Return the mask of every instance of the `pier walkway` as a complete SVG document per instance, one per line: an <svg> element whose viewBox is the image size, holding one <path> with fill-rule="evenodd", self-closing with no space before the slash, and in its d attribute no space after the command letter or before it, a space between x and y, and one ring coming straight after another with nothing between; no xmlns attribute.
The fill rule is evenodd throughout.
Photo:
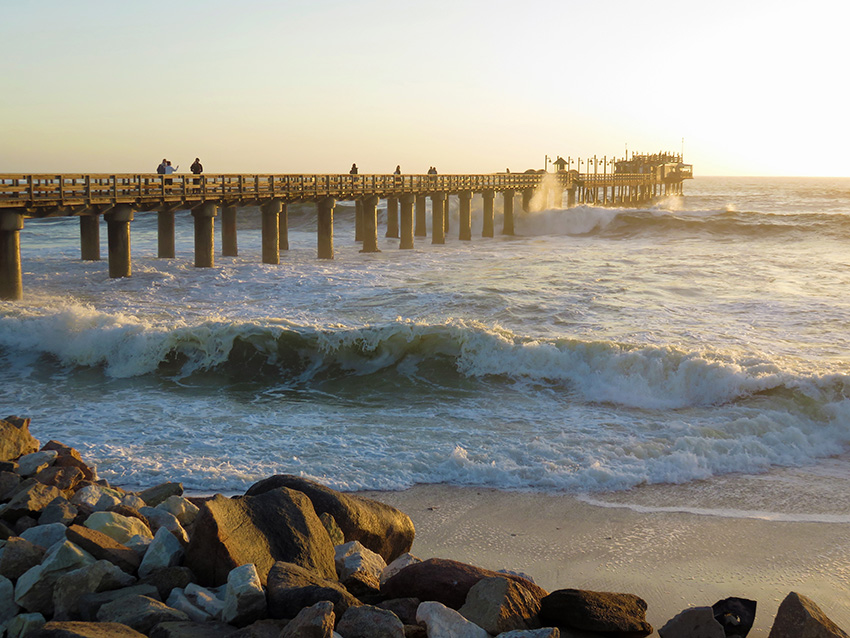
<svg viewBox="0 0 850 638"><path fill-rule="evenodd" d="M280 264L280 251L288 249L288 203L313 202L317 208L318 259L333 259L333 215L336 201L356 202L356 240L363 243L362 252L378 252L377 204L383 198L387 204L387 237L399 238L399 249L413 249L414 236L426 236L426 202L431 199L432 243L443 244L448 227L448 201L453 195L459 200L459 240L471 240L471 201L474 194L483 197L483 237L494 237L494 201L497 193L503 197L503 234L514 234L514 199L521 194L523 211L529 211L532 199L560 208L566 192L568 208L578 204L619 205L646 203L659 196L682 193L682 180L692 178L691 167L672 154L636 156L607 173L607 166L615 163L599 160L606 172L585 173L569 170L471 175L365 175L337 174L316 175L152 174L29 174L0 174L0 299L22 299L23 293L19 232L28 218L79 217L82 260L100 260L100 215L107 221L109 277L131 276L130 226L135 214L154 210L158 217L158 258L175 258L175 212L191 211L195 227L195 267L214 267L214 218L222 211L222 256L237 255L236 220L237 209L257 205L262 213L262 262Z"/></svg>

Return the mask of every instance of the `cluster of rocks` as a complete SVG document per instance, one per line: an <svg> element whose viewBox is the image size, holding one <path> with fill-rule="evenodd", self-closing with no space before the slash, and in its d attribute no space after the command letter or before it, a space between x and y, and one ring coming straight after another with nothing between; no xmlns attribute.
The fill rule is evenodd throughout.
<svg viewBox="0 0 850 638"><path fill-rule="evenodd" d="M53 440L42 446L29 433L29 420L8 416L0 425L0 638L86 637L239 638L639 638L654 632L645 618L646 603L636 595L569 589L546 592L523 574L492 571L446 559L419 560L409 553L414 540L414 526L407 515L383 503L340 493L297 476L279 475L257 482L241 497L185 498L180 484L165 483L140 492L129 492L100 480L74 449ZM729 598L712 606L686 609L658 631L662 638L746 637L755 615L755 602ZM770 638L847 636L809 600L792 592L781 605Z"/></svg>

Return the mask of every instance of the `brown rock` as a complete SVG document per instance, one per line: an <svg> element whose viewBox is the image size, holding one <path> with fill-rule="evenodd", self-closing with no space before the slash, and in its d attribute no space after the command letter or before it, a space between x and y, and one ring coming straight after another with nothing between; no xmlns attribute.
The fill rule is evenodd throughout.
<svg viewBox="0 0 850 638"><path fill-rule="evenodd" d="M29 569L41 563L47 550L38 546L23 538L17 537L10 537L7 541L3 552L0 556L0 574L13 581L18 578Z"/></svg>
<svg viewBox="0 0 850 638"><path fill-rule="evenodd" d="M23 455L39 451L39 442L29 433L29 419L24 419L14 416L10 416L0 420L0 461L12 461Z"/></svg>
<svg viewBox="0 0 850 638"><path fill-rule="evenodd" d="M155 570L145 577L139 580L137 584L148 584L153 585L158 589L160 599L167 599L169 595L174 588L179 588L184 589L191 583L196 582L196 578L193 572L188 568L184 566L171 566Z"/></svg>
<svg viewBox="0 0 850 638"><path fill-rule="evenodd" d="M462 615L491 634L497 634L510 631L536 629L541 627L539 615L541 605L540 600L515 581L502 577L493 577L480 580L469 591L465 603L458 611Z"/></svg>
<svg viewBox="0 0 850 638"><path fill-rule="evenodd" d="M38 519L38 525L44 525L59 522L67 526L73 524L79 512L77 508L66 499L62 497L59 497L46 506L41 512Z"/></svg>
<svg viewBox="0 0 850 638"><path fill-rule="evenodd" d="M571 589L563 589L553 592L541 600L540 620L545 625L550 625L583 631L614 634L622 638L642 638L654 632L652 626L645 621L646 601L632 594L613 593Z"/></svg>
<svg viewBox="0 0 850 638"><path fill-rule="evenodd" d="M63 467L52 465L35 474L33 478L46 485L51 485L65 492L74 490L84 478L83 472L77 467Z"/></svg>
<svg viewBox="0 0 850 638"><path fill-rule="evenodd" d="M426 627L416 624L404 624L404 634L405 638L428 638L427 629Z"/></svg>
<svg viewBox="0 0 850 638"><path fill-rule="evenodd" d="M308 498L298 491L281 488L268 491L258 496L247 496L230 499L220 495L202 504L198 515L192 527L191 539L186 551L184 564L193 570L202 585L222 585L232 569L246 563L254 563L264 586L269 571L276 561L291 561L315 572L324 578L335 578L334 549Z"/></svg>
<svg viewBox="0 0 850 638"><path fill-rule="evenodd" d="M378 608L386 609L392 612L406 625L413 625L417 624L416 617L416 612L421 600L415 598L402 598L398 599L391 599L383 601L378 604Z"/></svg>
<svg viewBox="0 0 850 638"><path fill-rule="evenodd" d="M795 592L790 592L780 605L768 638L848 638L848 634L840 628L823 613L816 603L804 596Z"/></svg>
<svg viewBox="0 0 850 638"><path fill-rule="evenodd" d="M150 633L150 638L229 638L237 630L233 627L224 623L214 622L170 621L157 624Z"/></svg>
<svg viewBox="0 0 850 638"><path fill-rule="evenodd" d="M281 632L290 620L282 619L261 619L233 633L229 638L278 638Z"/></svg>
<svg viewBox="0 0 850 638"><path fill-rule="evenodd" d="M380 594L380 583L376 577L365 572L359 571L348 575L340 580L341 584L353 595L359 599L367 599L371 600Z"/></svg>
<svg viewBox="0 0 850 638"><path fill-rule="evenodd" d="M158 599L159 595L157 588L150 584L137 584L129 587L97 593L83 594L77 602L80 615L84 621L95 621L100 608L106 604L127 597L138 595L146 596L151 598Z"/></svg>
<svg viewBox="0 0 850 638"><path fill-rule="evenodd" d="M92 482L97 479L96 470L81 460L71 456L59 456L54 462L54 467L73 467L79 469L83 474L83 480Z"/></svg>
<svg viewBox="0 0 850 638"><path fill-rule="evenodd" d="M22 481L0 516L6 521L15 521L24 516L36 515L55 499L63 495L57 488L43 484L33 478Z"/></svg>
<svg viewBox="0 0 850 638"><path fill-rule="evenodd" d="M335 546L340 545L345 543L345 538L343 533L336 522L336 521L331 515L326 512L322 512L319 516L322 523L328 533L332 543Z"/></svg>
<svg viewBox="0 0 850 638"><path fill-rule="evenodd" d="M0 501L5 501L9 497L10 499L13 493L21 482L22 481L21 477L17 473L5 471L0 471Z"/></svg>
<svg viewBox="0 0 850 638"><path fill-rule="evenodd" d="M404 638L404 626L400 619L390 611L376 607L366 605L350 608L343 614L337 625L336 632L347 638Z"/></svg>
<svg viewBox="0 0 850 638"><path fill-rule="evenodd" d="M267 592L269 616L273 618L292 618L302 609L323 600L332 602L336 613L340 616L351 606L357 606L361 603L336 580L324 578L311 571L293 563L277 562L269 572Z"/></svg>
<svg viewBox="0 0 850 638"><path fill-rule="evenodd" d="M143 514L136 509L128 506L119 504L108 507L105 511L113 512L127 517L136 518L145 524L146 527L150 530L153 536L154 531L150 520Z"/></svg>
<svg viewBox="0 0 850 638"><path fill-rule="evenodd" d="M48 622L38 631L28 634L28 638L144 638L144 634L138 632L124 624L114 623L68 621L66 622Z"/></svg>
<svg viewBox="0 0 850 638"><path fill-rule="evenodd" d="M280 638L331 638L334 626L335 616L332 603L323 600L310 607L302 609L280 634Z"/></svg>
<svg viewBox="0 0 850 638"><path fill-rule="evenodd" d="M410 550L415 534L413 523L406 514L388 505L369 499L341 493L310 480L290 475L276 475L258 482L250 487L245 495L255 495L280 487L285 487L302 492L309 497L318 515L326 513L330 514L344 534L345 542L356 540L369 549L381 555L387 563Z"/></svg>
<svg viewBox="0 0 850 638"><path fill-rule="evenodd" d="M143 499L148 506L155 507L172 495L182 496L183 492L183 485L180 483L167 482L147 489L138 493L138 496Z"/></svg>
<svg viewBox="0 0 850 638"><path fill-rule="evenodd" d="M465 603L466 597L471 587L484 578L497 577L507 578L520 584L539 600L546 596L547 592L535 584L528 580L512 574L503 574L451 560L434 558L407 566L386 581L381 587L381 593L388 598L415 597L423 601L437 601L453 609L458 609Z"/></svg>
<svg viewBox="0 0 850 638"><path fill-rule="evenodd" d="M174 609L155 599L141 595L129 596L104 604L97 613L98 622L117 622L125 624L147 635L157 625L163 622L176 621L187 621L188 617L184 612Z"/></svg>
<svg viewBox="0 0 850 638"><path fill-rule="evenodd" d="M114 564L127 573L133 574L137 571L141 561L135 551L116 541L102 532L79 525L71 525L66 532L66 538L88 552L95 558L99 560L106 560Z"/></svg>
<svg viewBox="0 0 850 638"><path fill-rule="evenodd" d="M118 589L135 584L135 578L123 571L117 566L105 560L99 560L94 563L85 567L63 574L56 582L53 590L54 620L80 620L78 603L81 597L88 594Z"/></svg>

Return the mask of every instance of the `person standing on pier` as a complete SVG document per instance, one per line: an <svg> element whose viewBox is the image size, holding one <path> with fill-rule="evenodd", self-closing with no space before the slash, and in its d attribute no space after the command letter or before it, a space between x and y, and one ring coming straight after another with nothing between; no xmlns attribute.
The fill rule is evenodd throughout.
<svg viewBox="0 0 850 638"><path fill-rule="evenodd" d="M165 174L166 172L167 161L164 157L161 162L158 166L156 170L157 174Z"/></svg>
<svg viewBox="0 0 850 638"><path fill-rule="evenodd" d="M400 165L397 165L395 170L393 174L397 177L395 177L395 182L396 184L400 184L402 180L401 179L401 172Z"/></svg>
<svg viewBox="0 0 850 638"><path fill-rule="evenodd" d="M179 166L173 168L171 161L167 161L164 170L165 174L168 175L173 174ZM172 179L166 179L165 182L166 185L170 185L174 183Z"/></svg>
<svg viewBox="0 0 850 638"><path fill-rule="evenodd" d="M203 171L203 167L200 162L199 158L196 157L194 162L190 167L191 172L195 175L200 175ZM194 178L193 181L194 184L197 185L201 182L199 178ZM195 188L195 192L199 191Z"/></svg>
<svg viewBox="0 0 850 638"><path fill-rule="evenodd" d="M356 165L356 163L353 163L351 168L350 170L350 174L353 175L357 175L358 173L358 169Z"/></svg>

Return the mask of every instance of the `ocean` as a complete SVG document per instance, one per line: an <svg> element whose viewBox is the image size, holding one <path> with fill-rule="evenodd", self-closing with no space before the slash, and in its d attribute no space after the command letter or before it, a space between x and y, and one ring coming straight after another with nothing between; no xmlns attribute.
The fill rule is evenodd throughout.
<svg viewBox="0 0 850 638"><path fill-rule="evenodd" d="M137 213L132 226L133 275L123 279L109 279L103 225L103 262L81 262L76 219L27 220L21 238L25 300L0 303L0 382L3 411L32 418L31 431L40 440L56 439L78 448L108 481L131 489L173 479L192 491L236 493L268 474L292 472L342 490L402 490L415 484L451 484L578 495L592 502L804 520L850 520L850 178L699 178L685 183L685 195L638 207L606 208L587 205L516 214L516 236L481 239L481 199L473 198L473 241L459 242L455 200L445 246L417 237L414 250L400 251L397 239L384 238L384 210L380 211L379 254L361 254L354 238L353 204L340 201L335 214L335 260L316 259L315 215L311 206L290 206L290 250L281 253L281 265L261 265L259 213L239 211L239 257L217 257L214 269L194 268L192 217L178 212L176 259L156 259L156 213ZM496 201L496 229L501 231L500 196Z"/></svg>

